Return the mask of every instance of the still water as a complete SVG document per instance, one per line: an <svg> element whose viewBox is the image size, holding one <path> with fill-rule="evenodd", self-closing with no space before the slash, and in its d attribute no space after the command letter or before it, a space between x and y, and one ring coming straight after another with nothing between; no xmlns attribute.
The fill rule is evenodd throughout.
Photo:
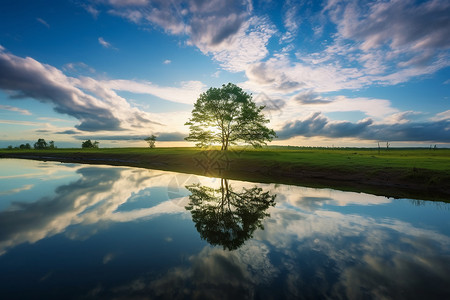
<svg viewBox="0 0 450 300"><path fill-rule="evenodd" d="M251 183L137 168L0 159L0 299L294 299L450 299L450 205L446 203L393 199L366 194L283 185Z"/></svg>

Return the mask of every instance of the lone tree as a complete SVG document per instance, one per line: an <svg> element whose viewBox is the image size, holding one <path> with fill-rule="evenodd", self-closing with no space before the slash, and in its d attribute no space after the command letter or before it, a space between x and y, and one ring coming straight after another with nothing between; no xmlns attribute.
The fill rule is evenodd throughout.
<svg viewBox="0 0 450 300"><path fill-rule="evenodd" d="M34 142L34 149L40 150L47 149L48 145L46 141L45 140L40 138L35 144Z"/></svg>
<svg viewBox="0 0 450 300"><path fill-rule="evenodd" d="M153 135L150 136L144 139L149 145L150 148L155 148L155 144L157 136Z"/></svg>
<svg viewBox="0 0 450 300"><path fill-rule="evenodd" d="M229 146L240 142L250 144L255 147L260 147L273 139L276 135L274 130L268 128L265 124L270 122L262 112L265 106L257 106L252 100L252 96L244 91L239 87L230 83L219 88L210 88L206 92L201 94L194 105L192 116L185 125L190 125L190 134L184 140L196 142L196 146L203 147L214 144L221 144L221 150L227 150Z"/></svg>
<svg viewBox="0 0 450 300"><path fill-rule="evenodd" d="M82 148L98 148L98 146L99 142L95 141L96 142L92 142L89 138L89 140L87 140L83 142L82 143Z"/></svg>

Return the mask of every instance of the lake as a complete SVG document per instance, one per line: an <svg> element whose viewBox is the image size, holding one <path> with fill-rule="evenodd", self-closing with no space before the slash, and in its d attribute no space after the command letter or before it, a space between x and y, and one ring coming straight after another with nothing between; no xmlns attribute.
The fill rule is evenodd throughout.
<svg viewBox="0 0 450 300"><path fill-rule="evenodd" d="M74 164L11 159L0 159L0 299L299 299L442 299L450 297L450 208L449 203L402 199L393 199L360 193L275 184L259 184L154 170L126 167Z"/></svg>

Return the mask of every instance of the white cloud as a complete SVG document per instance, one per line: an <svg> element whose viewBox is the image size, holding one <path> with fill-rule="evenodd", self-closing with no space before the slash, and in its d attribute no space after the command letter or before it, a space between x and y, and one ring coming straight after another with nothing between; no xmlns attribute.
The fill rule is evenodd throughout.
<svg viewBox="0 0 450 300"><path fill-rule="evenodd" d="M113 5L114 6L144 6L148 4L149 2L149 0L108 0L109 4Z"/></svg>
<svg viewBox="0 0 450 300"><path fill-rule="evenodd" d="M446 110L446 111L441 112L437 114L431 119L434 121L439 121L450 120L450 110Z"/></svg>
<svg viewBox="0 0 450 300"><path fill-rule="evenodd" d="M274 27L266 20L261 18L253 17L242 26L238 33L229 38L229 40L219 46L211 46L207 44L196 44L204 53L211 53L214 59L219 62L224 69L233 72L238 72L246 70L248 66L265 58L269 53L267 46L269 40L276 31Z"/></svg>
<svg viewBox="0 0 450 300"><path fill-rule="evenodd" d="M411 0L403 1L390 0L367 5L356 2L340 2L330 1L326 8L332 20L337 26L337 42L351 45L356 48L342 52L345 56L354 55L359 61L366 61L362 70L367 74L380 74L384 75L373 79L386 84L394 84L406 81L412 77L433 73L442 68L449 66L448 58L450 46L450 28L447 24L450 20L450 4L446 1L426 1L422 3L417 3Z"/></svg>
<svg viewBox="0 0 450 300"><path fill-rule="evenodd" d="M9 120L4 120L0 119L0 123L3 124L17 125L26 126L31 126L42 127L46 125L50 125L48 123L44 123L27 121Z"/></svg>
<svg viewBox="0 0 450 300"><path fill-rule="evenodd" d="M0 105L0 111L1 109L10 111L17 112L23 115L32 115L31 112L25 109L22 109L20 108L7 105Z"/></svg>
<svg viewBox="0 0 450 300"><path fill-rule="evenodd" d="M412 111L405 111L401 112L395 113L383 119L380 123L387 124L404 124L410 122L411 122L411 117L422 114L423 113Z"/></svg>
<svg viewBox="0 0 450 300"><path fill-rule="evenodd" d="M168 2L160 0L146 1L141 0L119 1L114 0L108 2L112 8L109 12L120 16L140 25L157 26L172 34L187 36L189 44L197 47L205 54L209 55L225 69L232 72L245 71L249 79L245 86L255 91L271 92L276 91L288 93L299 90L302 86L321 92L363 88L374 84L391 85L407 81L412 78L433 73L449 65L448 52L450 45L450 34L448 25L450 5L444 1L428 1L417 4L411 0L403 1L386 1L369 4L357 1L328 1L321 12L309 15L305 12L312 11L309 3L286 1L283 6L283 20L286 31L281 37L282 41L289 42L299 35L300 25L305 18L310 21L312 30L322 32L328 21L335 25L337 32L329 34L329 38L323 46L325 50L318 52L298 52L296 61L292 56L294 45L288 43L280 53L270 53L267 47L270 38L280 32L269 19L256 14L254 10L252 1L222 0L207 1L177 0ZM265 78L271 78L272 82L260 82ZM271 55L270 60L262 61ZM266 74L257 74L261 70ZM301 9L303 14L299 15Z"/></svg>
<svg viewBox="0 0 450 300"><path fill-rule="evenodd" d="M299 10L301 5L304 5L304 3L298 3L297 1L287 0L284 4L283 11L284 9L284 18L283 20L284 26L287 30L285 34L281 38L281 42L291 42L295 38L298 33L299 27L301 23L303 18L297 14Z"/></svg>
<svg viewBox="0 0 450 300"><path fill-rule="evenodd" d="M331 33L323 46L325 50L318 52L308 52L307 48L298 48L294 59L290 50L272 53L271 58L263 62L256 60L245 68L248 81L244 83L245 87L254 91L272 93L289 93L306 88L321 92L329 92L347 89L353 90L375 85L394 85L421 76L435 73L439 70L449 66L450 32L448 24L450 20L450 4L444 1L429 1L419 4L408 1L386 1L369 4L357 1L329 1L321 13L313 16L305 14L300 17L323 23L326 16L336 26L337 34ZM291 40L298 29L300 15L296 17L297 4L286 1L285 6L284 24L288 32L281 39Z"/></svg>
<svg viewBox="0 0 450 300"><path fill-rule="evenodd" d="M165 100L187 104L193 104L200 94L205 90L206 86L202 83L198 81L181 82L181 87L161 87L150 82L142 81L141 82L128 80L110 80L108 81L103 81L102 84L110 89L114 90L127 91L135 93L150 94Z"/></svg>
<svg viewBox="0 0 450 300"><path fill-rule="evenodd" d="M44 102L53 104L55 111L74 117L81 122L76 127L80 130L89 131L110 130L114 131L128 129L128 130L155 125L149 114L130 106L126 99L119 96L112 90L95 79L87 77L75 78L66 76L58 69L49 65L43 64L31 58L23 58L4 52L0 52L0 88L9 91L11 98L22 98L29 97ZM94 96L83 91L84 90L91 92Z"/></svg>
<svg viewBox="0 0 450 300"><path fill-rule="evenodd" d="M90 14L95 18L97 18L100 12L99 10L94 7L95 6L85 4L81 4L82 7Z"/></svg>
<svg viewBox="0 0 450 300"><path fill-rule="evenodd" d="M167 59L165 60L164 60L163 64L170 64L171 62L171 60Z"/></svg>
<svg viewBox="0 0 450 300"><path fill-rule="evenodd" d="M448 119L437 121L432 120L423 122L400 122L392 124L386 123L375 123L372 119L367 118L354 123L347 121L332 121L319 112L315 112L303 119L287 122L282 129L277 131L277 135L282 139L288 139L295 136L314 137L319 136L333 138L342 138L351 137L366 140L378 141L383 140L407 142L435 142L450 143L450 135L448 134L450 129L450 120Z"/></svg>
<svg viewBox="0 0 450 300"><path fill-rule="evenodd" d="M316 90L318 92L327 92L345 89L353 89L362 87L369 79L363 77L363 72L355 68L343 68L335 64L324 64L320 65L297 62L292 62L290 58L286 55L279 55L264 62L260 62L249 66L246 70L246 74L249 80L244 84L253 90L263 89L269 92L275 92L288 93L299 90L303 88L308 88Z"/></svg>
<svg viewBox="0 0 450 300"><path fill-rule="evenodd" d="M36 119L41 120L52 122L72 122L64 119L44 117L40 117Z"/></svg>
<svg viewBox="0 0 450 300"><path fill-rule="evenodd" d="M142 25L148 25L160 27L170 34L181 35L187 35L189 44L198 47L204 54L209 54L226 69L235 72L243 71L248 64L258 61L267 56L268 52L266 48L269 38L275 33L275 29L267 19L250 15L252 8L252 2L243 2L236 0L197 1L193 0L187 1L178 0L169 2L161 0L147 1L136 1L109 2L112 6L109 13L125 18L134 23Z"/></svg>
<svg viewBox="0 0 450 300"><path fill-rule="evenodd" d="M67 72L67 71L77 73L89 73L93 74L96 73L95 69L82 62L78 62L74 63L68 63L63 66L62 69Z"/></svg>
<svg viewBox="0 0 450 300"><path fill-rule="evenodd" d="M110 48L115 49L109 42L105 41L103 37L99 37L98 40L99 44L103 46L105 48Z"/></svg>
<svg viewBox="0 0 450 300"><path fill-rule="evenodd" d="M50 28L50 26L46 21L41 18L36 18L37 21L45 26L45 27Z"/></svg>

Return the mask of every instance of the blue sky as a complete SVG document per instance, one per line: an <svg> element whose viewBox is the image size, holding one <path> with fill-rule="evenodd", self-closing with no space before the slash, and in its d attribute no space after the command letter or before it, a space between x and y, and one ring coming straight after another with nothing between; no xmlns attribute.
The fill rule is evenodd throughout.
<svg viewBox="0 0 450 300"><path fill-rule="evenodd" d="M252 94L255 102L266 105L266 113L279 137L272 144L311 146L376 146L377 142L389 142L394 146L450 146L450 1L424 1L400 0L370 1L269 1L195 0L185 1L141 0L41 1L3 0L0 4L0 147L36 141L39 137L55 141L56 147L80 146L82 140L90 138L100 141L100 146L145 146L144 137L157 134L159 147L189 145L182 140L188 133L187 122L197 96L209 88L232 82Z"/></svg>

